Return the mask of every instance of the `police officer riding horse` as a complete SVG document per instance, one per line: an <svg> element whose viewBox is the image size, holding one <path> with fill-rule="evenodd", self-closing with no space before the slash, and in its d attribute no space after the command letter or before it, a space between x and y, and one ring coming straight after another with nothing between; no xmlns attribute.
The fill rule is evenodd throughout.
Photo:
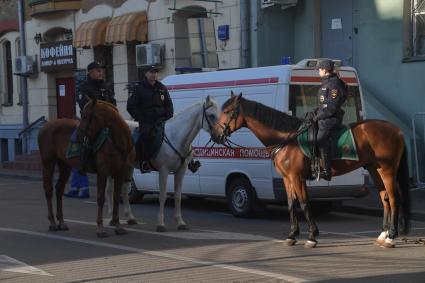
<svg viewBox="0 0 425 283"><path fill-rule="evenodd" d="M137 84L129 87L129 92L132 94L127 102L127 110L130 114L139 124L139 137L136 145L137 159L140 160L140 169L142 173L150 172L150 167L148 160L152 157L151 154L153 143L155 143L155 136L159 131L163 131L164 123L173 116L173 104L167 89L162 83L157 80L159 71L157 66L149 66L146 71L144 80Z"/></svg>
<svg viewBox="0 0 425 283"><path fill-rule="evenodd" d="M341 108L347 97L347 86L338 76L335 72L334 67L334 62L328 59L324 59L318 62L317 68L322 81L321 85L318 91L318 98L319 102L317 107L311 112L307 113L306 118L313 124L317 125L318 129L316 138L316 142L319 149L321 158L324 162L323 169L318 176L313 176L316 178L322 178L329 181L331 180L331 145L330 138L332 131L340 127L342 123L344 112Z"/></svg>

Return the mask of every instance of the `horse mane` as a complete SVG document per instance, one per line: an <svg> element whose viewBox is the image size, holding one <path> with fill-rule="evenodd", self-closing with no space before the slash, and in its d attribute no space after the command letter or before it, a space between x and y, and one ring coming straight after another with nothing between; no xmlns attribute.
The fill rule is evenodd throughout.
<svg viewBox="0 0 425 283"><path fill-rule="evenodd" d="M240 105L243 110L243 114L256 120L268 127L281 131L286 132L294 132L298 130L303 120L297 117L288 115L282 112L255 101L253 101L240 97ZM234 100L230 99L223 104L223 109L229 105Z"/></svg>

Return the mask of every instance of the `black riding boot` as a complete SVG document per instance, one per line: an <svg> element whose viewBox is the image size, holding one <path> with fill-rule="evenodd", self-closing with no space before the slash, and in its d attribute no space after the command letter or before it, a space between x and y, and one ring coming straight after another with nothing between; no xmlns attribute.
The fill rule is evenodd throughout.
<svg viewBox="0 0 425 283"><path fill-rule="evenodd" d="M332 177L331 168L331 158L330 149L329 145L325 145L322 147L320 147L320 151L321 157L323 161L323 169L320 173L320 178L325 180L330 181Z"/></svg>

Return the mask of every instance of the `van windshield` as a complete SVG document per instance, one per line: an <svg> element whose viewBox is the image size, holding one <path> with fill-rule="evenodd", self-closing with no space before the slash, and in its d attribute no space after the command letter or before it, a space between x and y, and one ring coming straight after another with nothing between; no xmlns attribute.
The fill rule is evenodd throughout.
<svg viewBox="0 0 425 283"><path fill-rule="evenodd" d="M315 108L318 104L317 93L320 86L318 85L290 85L289 91L290 95L289 102L289 107L292 112L292 115L296 116L300 118L304 118L306 113L310 111ZM343 120L343 124L349 124L361 120L360 114L362 110L360 95L358 86L348 86L348 94L347 99L342 108L345 112Z"/></svg>

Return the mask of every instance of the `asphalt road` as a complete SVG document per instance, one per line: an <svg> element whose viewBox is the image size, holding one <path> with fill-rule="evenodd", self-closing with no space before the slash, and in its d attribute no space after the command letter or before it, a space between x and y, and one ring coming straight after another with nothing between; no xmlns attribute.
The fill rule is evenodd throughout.
<svg viewBox="0 0 425 283"><path fill-rule="evenodd" d="M191 229L187 231L177 231L173 216L173 202L169 199L166 211L166 223L168 231L164 233L155 232L158 207L156 196L149 197L140 204L133 206L133 211L140 223L133 226L124 225L129 234L120 236L115 235L112 229L108 229L109 237L104 239L97 238L95 232L96 205L93 197L87 200L64 198L64 214L70 231L48 232L47 209L40 180L0 179L0 282L245 282L425 282L425 222L413 221L411 234L405 238L399 238L395 249L384 249L373 244L380 231L381 218L370 216L336 212L315 217L320 230L319 245L314 249L305 249L303 245L308 235L302 233L299 243L293 247L286 247L282 242L289 230L289 217L283 207L273 207L255 219L239 219L229 214L224 202L218 201L185 199L182 204L184 218ZM306 224L301 220L301 230L306 232Z"/></svg>

